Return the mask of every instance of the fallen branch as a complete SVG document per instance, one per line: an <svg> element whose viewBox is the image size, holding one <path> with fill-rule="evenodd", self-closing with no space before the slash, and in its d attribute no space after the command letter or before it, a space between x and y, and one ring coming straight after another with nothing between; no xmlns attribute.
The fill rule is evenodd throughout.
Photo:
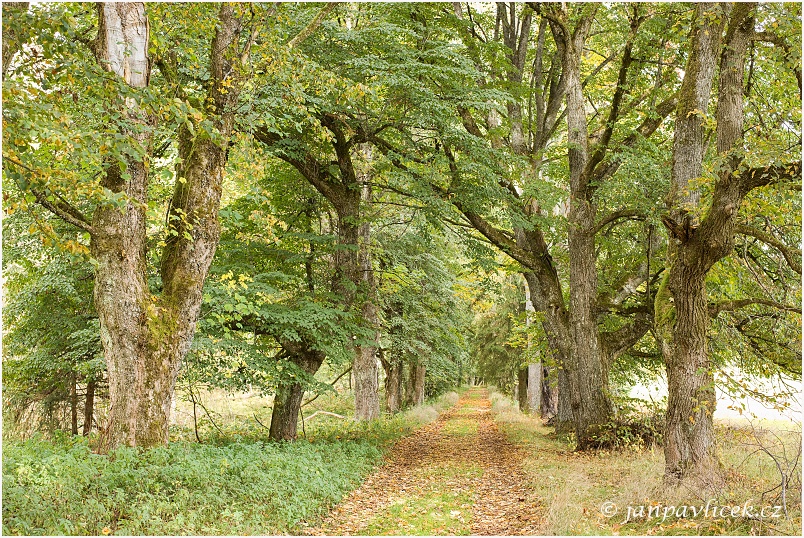
<svg viewBox="0 0 804 538"><path fill-rule="evenodd" d="M331 412L320 410L319 410L306 417L305 420L309 421L317 415L322 414L342 419L349 419L346 416Z"/></svg>

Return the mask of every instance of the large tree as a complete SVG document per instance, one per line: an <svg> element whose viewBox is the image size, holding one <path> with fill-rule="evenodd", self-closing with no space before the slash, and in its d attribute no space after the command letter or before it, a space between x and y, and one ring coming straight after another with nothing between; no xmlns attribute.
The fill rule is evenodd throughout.
<svg viewBox="0 0 804 538"><path fill-rule="evenodd" d="M107 154L96 174L102 195L89 217L67 199L74 193L61 192L27 157L34 153L36 140L26 141L18 132L17 151L5 160L17 169L19 185L44 207L88 234L95 273L94 299L109 376L110 411L101 437L104 450L120 445L151 446L166 443L171 403L177 372L191 343L201 302L201 290L219 238L218 211L227 150L232 130L236 105L254 35L244 29L244 6L223 5L217 12L214 36L208 40L208 78L202 102L195 111L196 129L189 118L179 130L175 190L168 217L168 232L161 259L161 292L154 294L148 285L148 211L150 170L153 166L155 111L158 107L150 90L153 63L147 12L143 3L97 4L97 37L91 41L80 39L89 46L101 70L108 72L106 98L96 106L115 122L110 125L113 151L106 145L95 149ZM49 61L58 62L62 47L44 48L57 51ZM48 85L48 74L37 72L37 76ZM36 45L31 47L36 70ZM169 80L168 69L161 72Z"/></svg>
<svg viewBox="0 0 804 538"><path fill-rule="evenodd" d="M781 162L765 165L748 155L744 128L745 70L749 46L756 37L756 3L733 4L697 4L690 40L690 50L678 104L674 135L671 190L667 200L671 210L662 218L669 234L668 269L661 289L656 298L656 324L666 365L669 395L665 433L665 465L668 478L679 479L694 477L711 486L720 480L712 416L716 407L714 369L708 348L708 332L711 314L741 306L733 302L710 308L707 290L707 277L713 266L733 250L742 205L751 191L773 184L782 184L801 177L801 161ZM703 175L707 147L705 125L713 83L716 78L715 148L707 159L716 164L711 172L714 185L706 199L696 180ZM745 305L757 302L773 305L774 300L758 298L745 301Z"/></svg>

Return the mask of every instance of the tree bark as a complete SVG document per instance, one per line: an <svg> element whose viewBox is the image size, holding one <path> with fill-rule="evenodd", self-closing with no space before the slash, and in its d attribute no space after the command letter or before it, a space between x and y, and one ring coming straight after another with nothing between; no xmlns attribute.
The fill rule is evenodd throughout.
<svg viewBox="0 0 804 538"><path fill-rule="evenodd" d="M558 384L557 369L542 365L542 382L541 386L542 390L540 411L541 417L552 418L558 413Z"/></svg>
<svg viewBox="0 0 804 538"><path fill-rule="evenodd" d="M574 430L574 418L572 406L572 390L569 372L564 368L558 368L558 397L557 412L555 420L555 428L557 432L568 432Z"/></svg>
<svg viewBox="0 0 804 538"><path fill-rule="evenodd" d="M96 386L96 382L94 379L90 379L87 383L84 408L84 419L82 435L87 437L91 431L94 412L94 403Z"/></svg>
<svg viewBox="0 0 804 538"><path fill-rule="evenodd" d="M94 300L100 323L100 331L109 378L110 409L107 423L104 427L101 440L102 448L109 449L121 444L150 446L166 442L167 436L167 422L160 390L155 394L145 386L151 365L146 310L150 302L146 276L146 216L148 177L146 160L130 158L124 163L111 163L102 182L104 187L114 193L124 192L130 200L122 210L108 206L100 206L93 215L91 246L92 257L97 261L95 276ZM98 4L99 26L96 53L99 63L134 88L146 88L150 74L147 48L149 37L144 5L140 3ZM140 133L124 132L147 153L150 140L145 128ZM143 123L148 121L133 102L123 104L131 121ZM125 167L128 178L123 177L120 166Z"/></svg>
<svg viewBox="0 0 804 538"><path fill-rule="evenodd" d="M712 416L715 406L715 397L711 370L706 349L706 334L708 323L706 308L705 275L677 263L685 257L680 242L671 238L668 247L668 270L665 279L656 296L656 326L668 376L668 403L665 428L665 473L668 478L681 479L690 471L711 475L717 472ZM691 49L680 93L675 129L670 193L668 197L671 218L684 228L683 237L687 238L696 224L689 212L696 208L700 194L688 186L690 181L701 174L704 150L703 131L704 112L708 109L725 14L715 3L697 4L691 39ZM704 14L715 11L721 15L715 22Z"/></svg>
<svg viewBox="0 0 804 538"><path fill-rule="evenodd" d="M411 364L410 366L408 392L407 395L407 402L409 406L418 406L424 404L425 390L425 380L426 366L419 364Z"/></svg>
<svg viewBox="0 0 804 538"><path fill-rule="evenodd" d="M571 403L578 446L581 450L589 448L602 426L610 420L613 410L607 391L607 380L603 371L596 310L597 280L595 243L597 210L591 178L588 128L580 69L585 39L594 18L595 7L584 10L571 32L568 25L569 17L563 10L552 15L551 26L561 57L566 86L567 138L570 181L570 204L568 220L568 231L570 262L570 319L572 350L570 369ZM610 114L611 121L616 120L617 99L615 93Z"/></svg>
<svg viewBox="0 0 804 538"><path fill-rule="evenodd" d="M392 414L397 413L400 409L402 402L402 383L403 365L401 361L394 359L386 359L383 353L380 353L380 357L385 373L385 380L384 385L387 411Z"/></svg>
<svg viewBox="0 0 804 538"><path fill-rule="evenodd" d="M269 438L281 441L291 441L296 439L297 435L297 428L300 410L304 391L300 383L290 383L277 386L273 407L269 432Z"/></svg>

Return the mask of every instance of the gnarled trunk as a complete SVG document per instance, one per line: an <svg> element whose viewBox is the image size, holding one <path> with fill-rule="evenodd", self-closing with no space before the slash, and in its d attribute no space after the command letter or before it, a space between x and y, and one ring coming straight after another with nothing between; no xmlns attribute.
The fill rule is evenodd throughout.
<svg viewBox="0 0 804 538"><path fill-rule="evenodd" d="M210 80L207 113L224 142L220 143L204 137L192 137L185 128L180 134L176 189L169 214L171 231L162 258L161 272L163 288L161 296L152 296L147 283L146 256L146 217L149 164L146 159L127 158L124 175L118 162L109 163L102 185L114 193L126 193L128 202L123 210L103 205L93 214L91 252L97 262L94 297L109 376L110 410L101 438L101 449L107 450L123 444L133 446L152 446L166 443L173 391L180 365L190 346L201 304L201 290L219 239L218 213L227 145L234 121L233 110L239 91L239 67L232 62L246 59L236 50L241 23L230 4L221 7L210 58ZM99 30L96 51L99 63L134 88L146 88L150 74L150 61L147 56L148 24L143 3L99 4ZM132 100L126 99L121 106L131 122L141 123L142 128L126 130L122 133L142 148L144 155L150 154L150 131L142 126L150 121Z"/></svg>
<svg viewBox="0 0 804 538"><path fill-rule="evenodd" d="M691 275L681 262L685 257L681 242L671 237L668 246L668 271L657 293L655 301L656 326L668 376L668 403L665 428L665 471L668 478L682 478L697 466L702 474L711 474L716 460L712 452L714 444L712 418L715 402L713 393L707 387L712 376L706 350L706 333L708 325L704 279L706 272L694 271ZM701 175L704 152L703 131L704 118L696 112L708 108L725 13L715 21L708 18L705 13L720 9L714 3L697 4L691 39L691 51L681 88L675 128L671 186L668 202L672 205L669 218L691 231L697 224L688 212L698 204L700 193L689 186L689 181ZM680 325L675 321L681 316Z"/></svg>
<svg viewBox="0 0 804 538"><path fill-rule="evenodd" d="M668 405L665 430L665 474L672 481L692 477L705 486L715 487L722 482L715 446L712 416L716 405L713 372L707 348L707 333L710 323L705 279L712 266L732 251L736 219L742 200L749 191L770 182L775 174L801 175L801 166L738 171L742 161L744 65L748 44L754 32L753 4L724 5L697 4L692 38L692 48L680 94L674 141L671 193L668 198L672 210L662 218L671 236L668 250L669 270L656 298L656 326L667 368L668 384ZM689 183L700 175L705 148L703 136L703 120L697 112L707 109L724 27L728 29L720 60L716 138L718 155L723 159L709 209L700 225L686 212L700 203L700 195Z"/></svg>
<svg viewBox="0 0 804 538"><path fill-rule="evenodd" d="M113 193L125 193L129 201L122 210L106 205L95 210L92 223L91 252L96 262L94 300L100 323L100 334L109 377L110 408L107 423L102 432L101 445L104 450L123 444L138 446L153 446L167 441L167 418L162 391L146 385L146 380L151 381L153 350L149 344L147 309L151 304L146 277L146 217L148 177L146 161L130 158L124 164L128 178L122 178L121 165L115 162L109 164L101 185ZM145 88L151 75L147 56L148 24L143 3L98 4L99 28L95 52L100 64L134 88ZM132 101L127 101L121 104L131 123L148 121ZM128 130L123 133L147 152L150 141L146 128L139 133Z"/></svg>
<svg viewBox="0 0 804 538"><path fill-rule="evenodd" d="M676 262L670 275L669 286L674 299L676 321L670 353L665 357L667 370L668 394L664 444L666 475L679 479L691 473L707 480L716 477L719 465L715 451L713 419L716 403L713 372L707 349L707 332L709 321L705 282L701 275L690 274L683 265Z"/></svg>

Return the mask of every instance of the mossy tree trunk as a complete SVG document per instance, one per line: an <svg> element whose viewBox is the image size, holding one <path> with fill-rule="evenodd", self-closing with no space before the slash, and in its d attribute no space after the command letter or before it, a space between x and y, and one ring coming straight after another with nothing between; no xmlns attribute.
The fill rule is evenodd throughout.
<svg viewBox="0 0 804 538"><path fill-rule="evenodd" d="M173 391L180 364L189 349L201 303L201 290L219 238L218 212L227 146L234 120L232 111L238 97L240 62L246 58L237 48L242 25L234 6L222 6L211 50L207 113L220 137L214 143L208 133L180 133L176 189L171 205L167 243L162 256L162 294L152 296L147 283L146 252L146 218L151 119L130 99L117 103L131 123L123 133L138 147L140 156L108 164L102 183L110 192L126 194L128 201L122 210L108 205L99 207L92 218L91 253L97 262L94 297L109 376L110 410L100 439L103 451L122 445L149 447L166 443ZM133 88L145 88L149 82L151 62L147 55L149 26L143 3L98 4L99 31L95 49L98 62Z"/></svg>

